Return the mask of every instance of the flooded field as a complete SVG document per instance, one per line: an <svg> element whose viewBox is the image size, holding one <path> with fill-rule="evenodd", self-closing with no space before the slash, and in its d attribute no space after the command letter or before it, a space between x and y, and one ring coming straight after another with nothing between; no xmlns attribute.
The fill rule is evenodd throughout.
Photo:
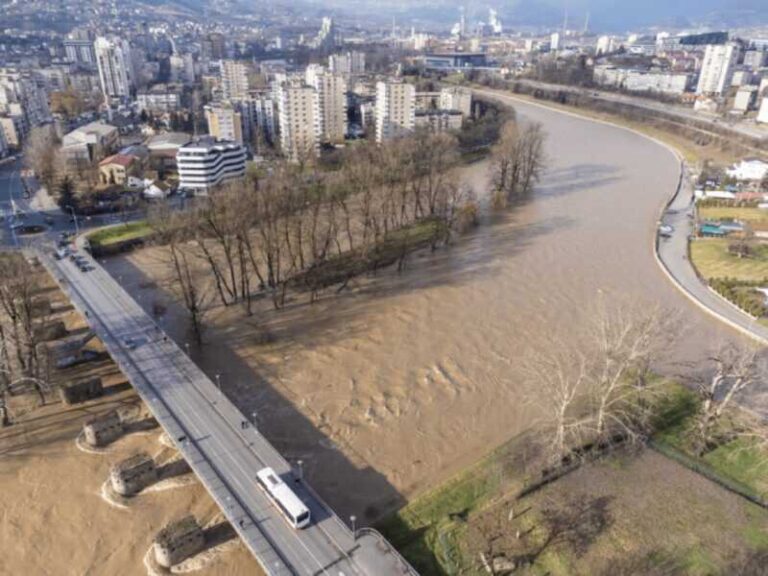
<svg viewBox="0 0 768 576"><path fill-rule="evenodd" d="M207 339L213 343L194 353L205 370L223 373L224 386L247 414L257 413L262 429L290 459L303 459L308 477L341 515L354 514L370 522L414 494L437 484L531 423L535 416L524 400L524 384L518 360L532 350L566 339L593 306L599 293L679 309L687 331L676 352L677 359L699 359L699 348L730 334L691 305L666 280L653 259L652 244L658 211L678 183L678 163L674 156L660 145L630 132L515 101L519 116L545 124L548 169L532 200L502 215L485 215L482 226L447 249L415 256L402 275L390 270L340 296L330 296L313 305L299 300L277 313L265 301L253 318L246 318L240 309L216 310ZM111 269L146 306L161 300L163 271L156 253L148 249L110 262ZM462 178L481 196L487 192L488 164L482 161L462 170ZM177 339L187 338L172 314L164 322Z"/></svg>

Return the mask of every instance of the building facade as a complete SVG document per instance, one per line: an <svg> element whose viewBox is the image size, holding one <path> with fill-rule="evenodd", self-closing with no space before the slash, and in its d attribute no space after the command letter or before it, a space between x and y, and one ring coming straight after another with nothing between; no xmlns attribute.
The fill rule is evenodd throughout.
<svg viewBox="0 0 768 576"><path fill-rule="evenodd" d="M130 98L134 85L134 73L130 47L128 41L117 38L109 39L105 37L98 37L94 43L94 47L102 92L107 103L112 104L124 102Z"/></svg>
<svg viewBox="0 0 768 576"><path fill-rule="evenodd" d="M347 108L347 84L345 78L340 74L326 73L316 75L314 84L316 101L315 108L317 131L321 141L333 144L342 143L347 135L348 123Z"/></svg>
<svg viewBox="0 0 768 576"><path fill-rule="evenodd" d="M222 60L220 68L221 77L222 97L227 100L242 99L247 98L249 94L249 89L248 70L244 63L233 60Z"/></svg>
<svg viewBox="0 0 768 576"><path fill-rule="evenodd" d="M392 81L377 83L375 116L376 126L376 140L379 144L385 140L406 134L415 128L415 87L411 84Z"/></svg>
<svg viewBox="0 0 768 576"><path fill-rule="evenodd" d="M458 87L446 87L441 90L440 95L439 106L440 110L455 110L461 112L465 119L471 117L472 101L472 95L471 91Z"/></svg>
<svg viewBox="0 0 768 576"><path fill-rule="evenodd" d="M731 83L732 76L738 53L737 47L731 43L722 45L707 45L703 58L696 93L704 95L723 95Z"/></svg>
<svg viewBox="0 0 768 576"><path fill-rule="evenodd" d="M240 112L230 103L224 103L222 104L205 106L204 109L205 116L208 127L208 134L218 140L226 140L235 142L242 145L244 143L243 124L243 118Z"/></svg>
<svg viewBox="0 0 768 576"><path fill-rule="evenodd" d="M225 181L241 178L245 175L246 151L244 147L234 142L218 141L211 137L204 137L193 141L186 145L179 148L176 156L179 178L179 188L201 194L205 194L212 188Z"/></svg>
<svg viewBox="0 0 768 576"><path fill-rule="evenodd" d="M298 161L311 156L319 156L320 137L317 104L316 90L296 79L292 79L281 83L277 89L280 138L282 153L292 161Z"/></svg>

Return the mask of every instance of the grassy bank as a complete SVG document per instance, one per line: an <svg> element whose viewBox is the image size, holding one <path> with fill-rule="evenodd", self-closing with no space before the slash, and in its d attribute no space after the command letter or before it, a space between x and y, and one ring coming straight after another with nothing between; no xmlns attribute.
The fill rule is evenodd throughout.
<svg viewBox="0 0 768 576"><path fill-rule="evenodd" d="M88 235L88 239L92 248L100 249L112 247L118 244L143 239L150 235L152 230L149 224L144 220L139 221L124 223L102 228Z"/></svg>
<svg viewBox="0 0 768 576"><path fill-rule="evenodd" d="M518 573L556 576L626 574L643 574L661 566L670 568L669 574L715 575L736 573L730 567L734 558L748 557L768 550L768 511L684 466L656 451L618 452L589 464L522 498L516 496L529 480L525 462L531 450L530 438L521 435L447 483L418 497L379 525L380 530L423 575L484 574L483 558L528 559L532 564ZM699 459L693 454L687 432L699 404L696 395L681 386L670 383L656 424L660 430L654 441L694 462L708 476L763 495L768 489L768 454L738 438L726 443Z"/></svg>
<svg viewBox="0 0 768 576"><path fill-rule="evenodd" d="M702 277L707 280L718 278L730 278L743 281L758 282L768 278L768 252L758 248L750 257L740 257L729 252L729 245L734 241L726 239L705 238L692 241L690 250L692 262Z"/></svg>
<svg viewBox="0 0 768 576"><path fill-rule="evenodd" d="M698 208L698 215L701 220L712 220L716 221L725 220L737 220L754 224L759 224L768 225L768 210L751 207L717 206L702 206Z"/></svg>

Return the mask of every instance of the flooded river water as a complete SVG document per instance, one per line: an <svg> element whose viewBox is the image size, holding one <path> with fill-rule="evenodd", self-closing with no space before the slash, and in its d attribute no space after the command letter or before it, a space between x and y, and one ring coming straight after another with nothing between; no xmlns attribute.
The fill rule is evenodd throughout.
<svg viewBox="0 0 768 576"><path fill-rule="evenodd" d="M302 303L277 314L267 306L251 320L232 310L216 316L207 338L212 343L196 355L208 372L222 371L227 390L247 414L256 413L263 431L289 459L302 459L311 481L339 512L370 521L420 491L436 485L529 425L535 417L524 398L519 359L538 347L548 345L552 338L567 339L601 293L678 309L687 330L676 351L677 358L700 359L700 349L733 335L686 300L666 279L654 260L652 246L658 212L678 184L678 162L669 150L632 132L515 101L518 117L543 123L546 133L547 170L532 200L503 215L487 216L482 226L450 247L415 257L404 273L387 272L342 296L328 298L312 306ZM146 304L153 298L140 283L163 276L156 258L147 250L110 261L112 272L122 276L124 285ZM488 163L482 161L463 170L463 180L481 195L487 192Z"/></svg>

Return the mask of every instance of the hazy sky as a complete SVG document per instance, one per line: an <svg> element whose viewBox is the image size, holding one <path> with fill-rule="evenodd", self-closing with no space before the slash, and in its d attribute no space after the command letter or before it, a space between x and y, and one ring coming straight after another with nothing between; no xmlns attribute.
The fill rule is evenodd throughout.
<svg viewBox="0 0 768 576"><path fill-rule="evenodd" d="M516 25L525 24L550 26L562 23L566 4L568 9L570 26L576 28L582 26L588 11L594 29L624 30L643 26L662 25L677 25L683 27L690 24L706 22L715 27L737 24L750 24L768 23L768 0L484 0L396 0L389 2L370 0L326 0L336 5L343 4L348 8L360 7L361 3L374 11L397 12L403 16L449 21L458 17L458 6L466 6L468 20L474 21L486 18L489 6L497 8L506 21ZM324 0L314 0L313 4L321 4Z"/></svg>

